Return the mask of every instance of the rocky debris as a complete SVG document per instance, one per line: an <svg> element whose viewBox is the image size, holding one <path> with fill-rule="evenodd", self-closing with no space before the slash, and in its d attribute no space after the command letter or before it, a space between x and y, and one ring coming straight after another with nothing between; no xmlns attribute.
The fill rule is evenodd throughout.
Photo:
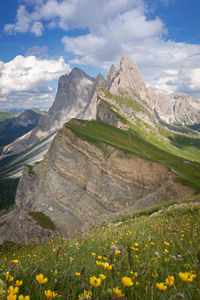
<svg viewBox="0 0 200 300"><path fill-rule="evenodd" d="M182 125L191 126L195 124L200 124L200 99L196 97L192 97L185 94L170 94L165 91L153 87L149 87L149 95L154 107L155 113L157 117L168 124L175 125Z"/></svg>

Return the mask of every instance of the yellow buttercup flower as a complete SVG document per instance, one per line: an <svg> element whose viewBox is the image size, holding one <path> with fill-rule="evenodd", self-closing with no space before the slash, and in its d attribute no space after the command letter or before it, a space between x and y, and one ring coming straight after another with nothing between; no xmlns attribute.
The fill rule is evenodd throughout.
<svg viewBox="0 0 200 300"><path fill-rule="evenodd" d="M169 276L166 278L166 283L168 287L170 287L174 285L174 280L175 282L174 276L167 275Z"/></svg>
<svg viewBox="0 0 200 300"><path fill-rule="evenodd" d="M119 298L124 297L124 295L121 290L120 288L116 287L117 288L113 288L113 293Z"/></svg>
<svg viewBox="0 0 200 300"><path fill-rule="evenodd" d="M75 276L79 277L80 276L80 272L75 272Z"/></svg>
<svg viewBox="0 0 200 300"><path fill-rule="evenodd" d="M93 277L90 277L90 283L93 287L97 287L101 285L101 278L96 278L95 276L91 276Z"/></svg>
<svg viewBox="0 0 200 300"><path fill-rule="evenodd" d="M19 281L18 279L15 283L16 286L19 287L22 285L22 280Z"/></svg>
<svg viewBox="0 0 200 300"><path fill-rule="evenodd" d="M167 286L163 283L157 283L156 285L156 289L160 291L163 291L167 289Z"/></svg>
<svg viewBox="0 0 200 300"><path fill-rule="evenodd" d="M49 280L46 278L44 278L43 274L39 274L37 275L36 276L36 280L37 280L39 284L43 284L47 282Z"/></svg>
<svg viewBox="0 0 200 300"><path fill-rule="evenodd" d="M99 261L96 261L97 266L101 266L103 264Z"/></svg>
<svg viewBox="0 0 200 300"><path fill-rule="evenodd" d="M117 255L121 253L121 251L119 250L115 250L115 254Z"/></svg>
<svg viewBox="0 0 200 300"><path fill-rule="evenodd" d="M192 282L195 277L190 273L188 272L182 273L184 272L180 272L179 275L180 279L184 282L188 283Z"/></svg>
<svg viewBox="0 0 200 300"><path fill-rule="evenodd" d="M165 247L164 252L168 254L169 253L168 248L167 250Z"/></svg>
<svg viewBox="0 0 200 300"><path fill-rule="evenodd" d="M10 294L13 294L14 295L18 293L19 289L18 287L10 286L7 291L9 295Z"/></svg>
<svg viewBox="0 0 200 300"><path fill-rule="evenodd" d="M45 290L44 292L45 296L49 299L55 298L58 294L50 290Z"/></svg>
<svg viewBox="0 0 200 300"><path fill-rule="evenodd" d="M123 278L122 276L122 281L124 286L127 287L129 287L133 285L133 282L131 278L129 277L124 276Z"/></svg>

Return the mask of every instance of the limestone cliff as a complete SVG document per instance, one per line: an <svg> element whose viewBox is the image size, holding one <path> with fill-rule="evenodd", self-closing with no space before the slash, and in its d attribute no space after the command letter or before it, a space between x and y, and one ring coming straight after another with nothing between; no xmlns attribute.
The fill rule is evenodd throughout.
<svg viewBox="0 0 200 300"><path fill-rule="evenodd" d="M151 87L147 90L149 90L149 94L152 102L154 106L155 113L160 119L168 124L181 126L182 125L191 126L195 125L200 131L200 98L194 97L184 94L170 94L165 91Z"/></svg>

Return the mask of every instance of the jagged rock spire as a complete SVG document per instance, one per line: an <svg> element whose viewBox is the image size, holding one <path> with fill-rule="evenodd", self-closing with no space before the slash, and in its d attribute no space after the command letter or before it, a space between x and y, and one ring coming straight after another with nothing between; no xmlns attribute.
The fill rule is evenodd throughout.
<svg viewBox="0 0 200 300"><path fill-rule="evenodd" d="M108 82L112 81L115 76L116 76L117 72L113 64L112 63L108 76L107 77L107 81L110 81Z"/></svg>
<svg viewBox="0 0 200 300"><path fill-rule="evenodd" d="M136 63L132 64L128 57L124 56L121 58L120 65L120 69L117 76L114 79L112 83L110 88L110 92L114 94L118 94L123 91L127 94L131 96L132 96L134 92L140 96L140 98L147 102L150 106L151 104L148 94L148 91L145 85L145 83L141 73Z"/></svg>

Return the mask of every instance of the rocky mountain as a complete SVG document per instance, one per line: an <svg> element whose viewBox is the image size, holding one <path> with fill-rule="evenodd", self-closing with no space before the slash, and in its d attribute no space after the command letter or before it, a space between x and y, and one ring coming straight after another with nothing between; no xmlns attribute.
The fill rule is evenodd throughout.
<svg viewBox="0 0 200 300"><path fill-rule="evenodd" d="M0 146L3 146L8 144L12 142L16 139L22 136L37 126L39 120L41 115L38 113L32 110L26 110L18 115L18 116L6 119L1 122L0 123Z"/></svg>
<svg viewBox="0 0 200 300"><path fill-rule="evenodd" d="M80 117L91 111L90 120L74 119L68 122L59 130L43 160L33 166L28 165L23 167L23 173L17 190L15 210L7 217L6 221L0 228L1 239L20 240L27 241L36 240L41 241L58 233L68 235L74 232L85 232L93 225L110 218L155 204L192 195L196 190L200 190L200 163L199 155L200 139L174 133L159 125L153 113L146 86L137 67L126 58L121 59L120 69L117 73L113 66L106 80L100 75L94 80L84 76L80 90L80 80L77 84L68 83L72 97L79 92L80 97L74 97L79 102L83 103L83 94L86 100L89 95L89 100L79 115ZM65 94L64 86L61 94ZM92 103L96 109L92 111ZM74 70L81 75L80 70ZM59 111L59 105L55 108ZM69 112L73 111L71 106Z"/></svg>
<svg viewBox="0 0 200 300"><path fill-rule="evenodd" d="M187 126L195 129L200 131L200 99L196 97L192 97L185 94L170 94L165 91L151 87L147 90L149 91L150 98L153 104L155 113L158 118L162 121L166 123L171 125L182 126Z"/></svg>

